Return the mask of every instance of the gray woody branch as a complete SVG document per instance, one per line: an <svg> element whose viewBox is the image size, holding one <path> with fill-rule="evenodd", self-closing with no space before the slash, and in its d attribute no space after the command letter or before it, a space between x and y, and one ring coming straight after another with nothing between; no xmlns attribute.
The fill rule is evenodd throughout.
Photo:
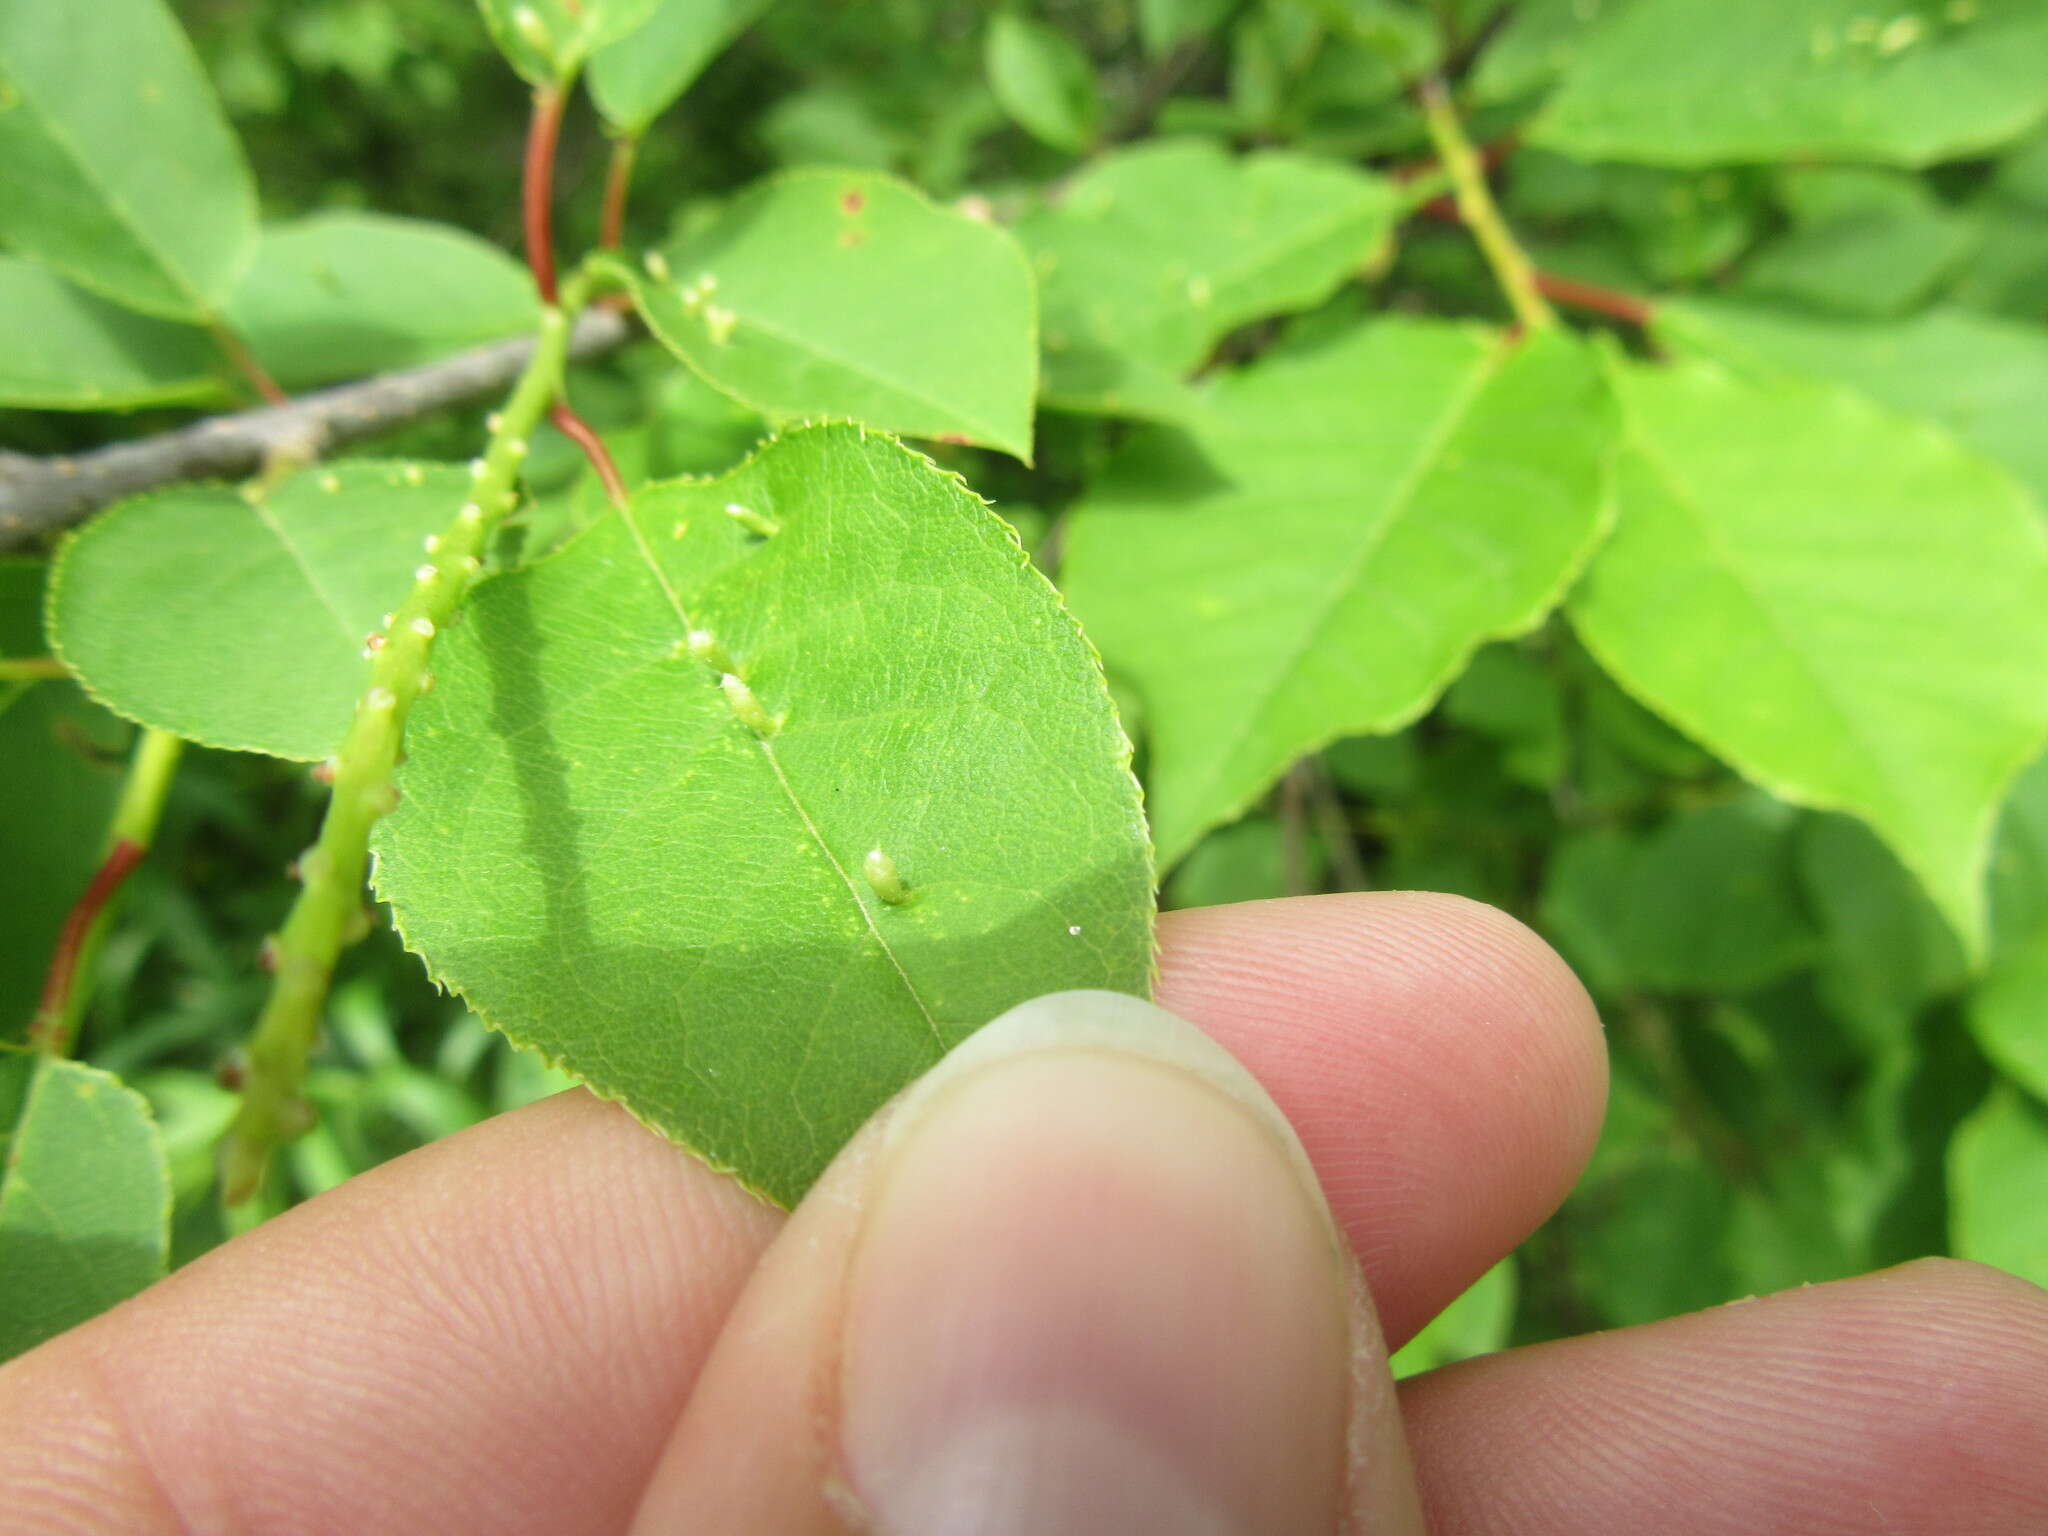
<svg viewBox="0 0 2048 1536"><path fill-rule="evenodd" d="M202 479L241 479L280 459L310 462L351 443L413 422L440 410L503 392L521 373L535 345L529 337L482 346L430 364L308 394L284 404L209 419L155 437L112 445L74 456L38 457L0 451L0 551L71 524L99 508L154 487ZM569 344L571 357L586 357L617 347L629 333L629 321L610 309L592 308L580 317Z"/></svg>

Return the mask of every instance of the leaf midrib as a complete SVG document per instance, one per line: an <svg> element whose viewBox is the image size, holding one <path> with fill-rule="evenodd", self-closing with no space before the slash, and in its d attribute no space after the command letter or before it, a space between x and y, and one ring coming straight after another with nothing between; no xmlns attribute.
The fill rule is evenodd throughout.
<svg viewBox="0 0 2048 1536"><path fill-rule="evenodd" d="M923 1019L941 1055L948 1047L937 1019L920 994L905 965L881 931L852 876L827 843L817 823L803 803L767 737L754 738L786 800L817 849L846 889L873 941L895 971L909 999ZM621 508L617 514L624 523L637 550L678 621L684 639L696 628L667 573L662 569L630 508Z"/></svg>
<svg viewBox="0 0 2048 1536"><path fill-rule="evenodd" d="M1453 394L1447 407L1422 440L1416 455L1387 498L1386 513L1332 582L1328 596L1304 626L1298 644L1268 672L1269 681L1242 714L1243 725L1211 754L1212 769L1197 785L1204 795L1210 793L1228 766L1266 722L1266 715L1281 689L1351 595L1364 570L1383 545L1487 385L1496 377L1511 353L1511 344L1504 340L1477 360L1468 383Z"/></svg>
<svg viewBox="0 0 2048 1536"><path fill-rule="evenodd" d="M1626 439L1666 491L1670 501L1694 525L1704 546L1765 627L1796 664L1850 741L1878 771L1878 777L1895 811L1903 804L1889 764L1889 757L1865 734L1825 676L1793 642L1778 610L1767 602L1751 576L1738 560L1696 494L1642 426L1625 390L1615 390L1621 401Z"/></svg>

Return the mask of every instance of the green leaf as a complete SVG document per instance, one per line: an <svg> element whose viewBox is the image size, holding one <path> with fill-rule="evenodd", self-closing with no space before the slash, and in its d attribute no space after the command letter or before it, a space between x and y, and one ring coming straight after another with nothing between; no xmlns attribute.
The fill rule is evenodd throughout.
<svg viewBox="0 0 2048 1536"><path fill-rule="evenodd" d="M1126 745L1089 647L1002 522L952 477L886 438L835 425L793 431L721 481L655 484L550 559L480 586L466 623L436 645L437 687L413 711L399 809L379 830L377 883L408 943L489 1022L773 1199L792 1203L869 1113L959 1039L1016 1002L1065 987L1145 991L1150 963L1150 870Z"/></svg>
<svg viewBox="0 0 2048 1536"><path fill-rule="evenodd" d="M1784 177L1795 227L1753 254L1744 267L1738 292L1845 314L1878 316L1902 313L1919 305L1970 254L1979 237L1974 221L1942 204L1919 178L1903 172L1853 167L1801 167Z"/></svg>
<svg viewBox="0 0 2048 1536"><path fill-rule="evenodd" d="M1493 1266L1438 1314L1389 1360L1389 1368L1397 1380L1496 1351L1507 1345L1514 1319L1517 1291L1517 1269L1512 1255Z"/></svg>
<svg viewBox="0 0 2048 1536"><path fill-rule="evenodd" d="M266 230L253 267L228 301L227 316L274 378L290 391L430 362L479 343L532 332L538 321L537 298L523 267L497 248L453 226L367 213L336 213Z"/></svg>
<svg viewBox="0 0 2048 1536"><path fill-rule="evenodd" d="M773 0L661 0L647 22L627 37L599 49L590 60L588 81L591 94L611 130L618 134L637 137L688 88L714 58L769 6Z"/></svg>
<svg viewBox="0 0 2048 1536"><path fill-rule="evenodd" d="M1423 713L1483 641L1527 631L1549 611L1603 530L1610 413L1599 369L1581 346L1559 333L1516 344L1470 326L1387 319L1303 355L1276 357L1214 385L1201 426L1185 434L1158 428L1134 435L1071 519L1062 571L1067 592L1109 665L1144 697L1152 747L1148 802L1163 863L1170 866L1210 827L1238 816L1297 758L1345 735L1390 731Z"/></svg>
<svg viewBox="0 0 2048 1536"><path fill-rule="evenodd" d="M1569 607L1577 632L1619 683L1752 779L1791 803L1848 811L1868 821L1921 880L1974 959L1985 951L1984 865L1997 805L2048 730L2048 536L2020 486L1932 425L1896 417L1846 391L1800 383L1756 386L1695 362L1666 368L1614 365L1626 423L1617 532L1591 564Z"/></svg>
<svg viewBox="0 0 2048 1536"><path fill-rule="evenodd" d="M2040 1285L2048 1285L2048 1203L2040 1196L2048 1184L2048 1108L2008 1086L2000 1088L1958 1128L1949 1146L1948 1165L1952 1249L1956 1256L1994 1265Z"/></svg>
<svg viewBox="0 0 2048 1536"><path fill-rule="evenodd" d="M1029 267L1008 233L933 204L906 183L881 174L836 170L781 173L744 193L712 225L649 260L649 272L628 272L636 301L653 332L713 385L765 414L787 418L841 417L892 432L986 445L1029 461L1036 376L1036 301Z"/></svg>
<svg viewBox="0 0 2048 1536"><path fill-rule="evenodd" d="M2048 507L2048 432L2042 429L2042 402L2048 399L2048 337L2036 326L2021 325L1956 309L1938 310L1884 324L1841 320L1710 299L1693 299L1659 305L1654 334L1669 348L1713 358L1743 373L1766 379L1795 375L1831 380L1857 390L1902 413L1934 417L1972 447L2005 465L2026 483L2043 509Z"/></svg>
<svg viewBox="0 0 2048 1536"><path fill-rule="evenodd" d="M1898 858L1862 823L1846 816L1813 816L1799 834L1798 861L1807 902L1822 935L1815 985L1832 1011L1862 1027L1868 1039L1900 1039L1919 1007L1959 987L1965 979L1965 959L1954 935Z"/></svg>
<svg viewBox="0 0 2048 1536"><path fill-rule="evenodd" d="M1190 37L1205 33L1221 24L1232 9L1232 0L1137 0L1137 25L1143 48L1148 58L1159 58Z"/></svg>
<svg viewBox="0 0 2048 1536"><path fill-rule="evenodd" d="M2037 935L2048 930L2048 757L2042 757L2021 772L2005 804L1993 848L1990 876L1994 953L2033 942Z"/></svg>
<svg viewBox="0 0 2048 1536"><path fill-rule="evenodd" d="M448 522L467 491L468 476L454 467L354 461L294 476L257 501L224 487L185 487L136 498L95 517L64 544L51 579L50 630L57 651L97 698L121 715L208 745L307 760L323 757L339 744L367 675L363 648L424 558L421 541Z"/></svg>
<svg viewBox="0 0 2048 1536"><path fill-rule="evenodd" d="M1475 100L1489 105L1510 102L1551 86L1571 64L1587 39L1638 0L1518 0L1504 23L1485 46L1471 75L1470 89Z"/></svg>
<svg viewBox="0 0 2048 1536"><path fill-rule="evenodd" d="M1595 991L1613 998L1640 991L1724 994L1755 990L1808 962L1816 937L1801 903L1793 866L1792 813L1760 794L1678 814L1645 839L1609 829L1567 837L1558 842L1546 873L1541 905L1545 931L1561 946Z"/></svg>
<svg viewBox="0 0 2048 1536"><path fill-rule="evenodd" d="M595 50L624 39L646 23L663 0L477 0L493 40L512 67L529 82L541 86L566 84Z"/></svg>
<svg viewBox="0 0 2048 1536"><path fill-rule="evenodd" d="M1975 988L1968 1002L1967 1015L1971 1031L1982 1049L2003 1073L2041 1100L2048 1103L2048 929L2003 957Z"/></svg>
<svg viewBox="0 0 2048 1536"><path fill-rule="evenodd" d="M1327 858L1321 838L1302 832L1295 871L1289 871L1288 833L1271 817L1252 816L1206 835L1177 867L1165 891L1164 905L1173 908L1216 906L1304 893L1319 888Z"/></svg>
<svg viewBox="0 0 2048 1536"><path fill-rule="evenodd" d="M94 873L120 786L130 728L94 705L68 680L0 685L0 784L5 786L6 814L0 817L0 913L6 913L7 939L0 946L0 1046L24 1040L53 950L69 910ZM40 623L45 569L40 561L0 557L0 655L20 657L47 654Z"/></svg>
<svg viewBox="0 0 2048 1536"><path fill-rule="evenodd" d="M224 393L217 372L220 355L209 336L195 328L138 315L98 297L25 260L0 255L0 333L9 339L0 352L0 406L64 410L113 410L209 400Z"/></svg>
<svg viewBox="0 0 2048 1536"><path fill-rule="evenodd" d="M165 1273L169 1241L170 1187L165 1152L147 1101L110 1074L75 1062L16 1054L0 1055L0 1344L0 1360L8 1359L126 1299Z"/></svg>
<svg viewBox="0 0 2048 1536"><path fill-rule="evenodd" d="M1075 41L1057 31L1006 9L992 17L985 35L985 69L991 89L1006 113L1033 135L1053 148L1079 153L1089 148L1095 138L1100 114L1100 101L1089 57Z"/></svg>
<svg viewBox="0 0 2048 1536"><path fill-rule="evenodd" d="M1528 131L1528 141L1583 159L1697 165L1800 158L1861 160L1915 166L1978 154L2019 137L2048 115L2048 73L2040 65L2048 45L2048 16L2036 0L1968 0L1961 6L1874 8L1864 0L1638 0L1578 46L1557 92Z"/></svg>
<svg viewBox="0 0 2048 1536"><path fill-rule="evenodd" d="M0 7L0 209L0 224L12 248L129 307L170 319L203 320L216 312L254 250L256 199L247 163L178 24L162 0L93 0L89 20L67 5L16 3Z"/></svg>
<svg viewBox="0 0 2048 1536"><path fill-rule="evenodd" d="M1043 289L1046 401L1062 408L1175 419L1191 409L1180 380L1196 369L1225 334L1248 321L1316 306L1386 246L1401 202L1389 183L1335 161L1274 151L1235 158L1214 143L1186 140L1157 142L1106 156L1076 177L1057 202L1020 220L1016 232L1031 254Z"/></svg>

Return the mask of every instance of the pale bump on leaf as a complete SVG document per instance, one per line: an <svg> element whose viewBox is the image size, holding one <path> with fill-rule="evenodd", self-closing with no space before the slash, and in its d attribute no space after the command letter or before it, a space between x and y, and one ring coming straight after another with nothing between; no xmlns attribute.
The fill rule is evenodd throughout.
<svg viewBox="0 0 2048 1536"><path fill-rule="evenodd" d="M1110 669L1142 696L1152 750L1148 803L1163 865L1171 866L1208 829L1243 814L1297 758L1343 736L1395 730L1427 709L1483 642L1528 631L1552 609L1607 526L1606 467L1612 435L1609 393L1587 349L1560 333L1517 344L1474 327L1419 320L1382 320L1300 355L1279 355L1215 384L1200 428L1136 433L1072 516L1062 569L1065 588Z"/></svg>
<svg viewBox="0 0 2048 1536"><path fill-rule="evenodd" d="M216 313L254 252L257 212L254 183L242 152L183 33L164 0L91 0L89 20L74 5L18 2L0 5L0 226L11 248L130 308L168 319L201 321Z"/></svg>
<svg viewBox="0 0 2048 1536"><path fill-rule="evenodd" d="M808 169L768 178L743 193L708 227L633 267L618 266L652 332L713 386L773 419L844 419L904 435L973 443L1030 461L1038 336L1036 288L1023 252L1008 232L934 204L907 183L883 173Z"/></svg>
<svg viewBox="0 0 2048 1536"><path fill-rule="evenodd" d="M1975 962L1986 947L1985 862L1998 803L2048 734L2048 531L2020 485L1932 424L1895 416L1851 392L1806 382L1748 383L1700 361L1657 369L1616 362L1609 368L1624 405L1625 443L1618 470L1618 526L1570 600L1573 626L1617 682L1754 781L1792 803L1851 812L1870 823L1925 886Z"/></svg>
<svg viewBox="0 0 2048 1536"><path fill-rule="evenodd" d="M954 477L885 436L838 424L794 430L719 481L655 483L546 560L478 587L466 622L437 643L438 686L412 713L399 809L376 831L377 885L409 947L489 1022L771 1199L792 1204L871 1112L972 1030L1020 1000L1067 987L1147 991L1151 961L1152 871L1126 742L1091 649L1006 524ZM726 513L729 504L759 512L777 531L762 537Z"/></svg>
<svg viewBox="0 0 2048 1536"><path fill-rule="evenodd" d="M0 1053L0 1144L7 1152L0 1170L0 1362L118 1304L164 1274L168 1263L171 1186L163 1141L147 1101L110 1073L71 1061L34 1054Z"/></svg>
<svg viewBox="0 0 2048 1536"><path fill-rule="evenodd" d="M366 648L377 644L387 612L408 587L425 538L444 525L463 498L469 478L456 466L353 460L296 475L257 498L220 486L181 487L132 499L102 513L67 539L53 568L48 613L52 646L99 701L124 717L209 745L309 761L325 757L338 746L367 679Z"/></svg>

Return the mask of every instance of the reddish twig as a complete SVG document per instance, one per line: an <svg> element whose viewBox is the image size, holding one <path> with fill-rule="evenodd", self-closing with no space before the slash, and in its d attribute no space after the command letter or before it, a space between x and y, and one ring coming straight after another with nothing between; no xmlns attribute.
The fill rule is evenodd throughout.
<svg viewBox="0 0 2048 1536"><path fill-rule="evenodd" d="M623 507L627 500L627 491L622 477L599 434L573 410L565 400L557 399L550 411L550 421L581 448L597 473L609 499L615 507Z"/></svg>
<svg viewBox="0 0 2048 1536"><path fill-rule="evenodd" d="M1547 298L1561 304L1601 314L1628 324L1645 327L1653 321L1655 309L1651 301L1633 294L1539 270L1535 274L1536 287Z"/></svg>
<svg viewBox="0 0 2048 1536"><path fill-rule="evenodd" d="M528 261L543 303L555 306L559 298L552 235L552 181L565 97L560 87L544 86L536 89L523 169L522 198L523 227Z"/></svg>
<svg viewBox="0 0 2048 1536"><path fill-rule="evenodd" d="M1535 287L1545 298L1562 305L1604 315L1630 325L1647 326L1654 320L1655 306L1651 300L1619 290L1553 273L1539 268L1533 274ZM1455 200L1447 195L1415 206L1416 213L1441 222L1462 223Z"/></svg>
<svg viewBox="0 0 2048 1536"><path fill-rule="evenodd" d="M215 320L208 327L217 344L233 366L255 390L260 398L270 405L288 404L291 398L265 369L248 346L236 332L223 321Z"/></svg>
<svg viewBox="0 0 2048 1536"><path fill-rule="evenodd" d="M124 838L116 842L69 913L60 934L30 1030L30 1044L53 1055L64 1055L70 1047L65 1021L80 962L93 922L144 856L146 849L135 840Z"/></svg>
<svg viewBox="0 0 2048 1536"><path fill-rule="evenodd" d="M621 245L629 192L637 153L638 138L628 136L618 139L613 146L608 166L601 223L600 244L603 248L616 249Z"/></svg>

